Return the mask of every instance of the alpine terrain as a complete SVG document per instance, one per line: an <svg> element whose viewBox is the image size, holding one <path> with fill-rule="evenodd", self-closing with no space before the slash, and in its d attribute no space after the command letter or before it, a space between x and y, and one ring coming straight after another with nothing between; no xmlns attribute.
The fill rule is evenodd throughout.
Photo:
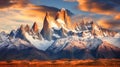
<svg viewBox="0 0 120 67"><path fill-rule="evenodd" d="M46 12L46 14L44 17L43 26L42 24L42 29L39 29L39 25L37 25L41 23L35 22L34 21L33 26L29 26L29 24L24 25L20 25L17 30L13 30L8 34L4 32L4 31L0 33L0 60L6 60L19 59L17 60L26 59L30 60L35 59L43 60L58 59L65 59L63 58L72 59L89 59L110 58L120 58L120 33L115 31L103 28L96 23L96 22L91 20L89 21L82 21L78 23L76 22L72 22L72 21L66 9L62 8L61 10L56 13L54 19L51 19L51 17L49 14L49 12Z"/></svg>

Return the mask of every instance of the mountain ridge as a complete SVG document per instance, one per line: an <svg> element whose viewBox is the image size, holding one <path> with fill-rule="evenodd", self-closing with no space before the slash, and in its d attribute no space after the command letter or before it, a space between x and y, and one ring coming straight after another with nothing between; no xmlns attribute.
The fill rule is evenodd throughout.
<svg viewBox="0 0 120 67"><path fill-rule="evenodd" d="M72 58L81 59L90 59L109 58L120 58L120 56L118 53L120 52L120 48L114 45L117 43L112 44L106 40L103 39L106 37L111 38L109 37L116 38L120 38L120 33L118 32L112 31L102 28L96 23L92 21L87 22L83 21L80 23L73 23L72 24L71 19L66 10L67 9L62 8L61 10L57 12L56 17L55 15L54 20L51 20L51 17L47 11L44 19L43 26L42 30L39 30L39 27L37 22L34 22L32 27L31 28L28 24L24 26L25 25L21 25L17 30L13 30L8 34L4 33L6 32L1 32L0 35L0 49L1 55L3 58L3 56L9 59L11 59L8 57L12 55L8 53L10 49L11 51L14 49L20 51L25 50L28 52L20 52L20 56L18 55L14 55L18 53L16 53L12 54L15 56L11 58L14 59L16 59L16 57L20 58L29 59L34 59L38 58L41 59L45 57L44 56L49 59L60 59L65 58L74 59ZM31 54L35 57L30 58L28 54L28 58L25 56L29 53ZM9 50L5 52L2 52L4 50ZM30 48L31 48L31 50L27 50ZM108 54L107 56L107 52L108 50ZM2 58L0 60L4 60ZM6 53L7 55L3 54ZM40 58L39 57L40 54ZM106 51L103 51L104 50Z"/></svg>

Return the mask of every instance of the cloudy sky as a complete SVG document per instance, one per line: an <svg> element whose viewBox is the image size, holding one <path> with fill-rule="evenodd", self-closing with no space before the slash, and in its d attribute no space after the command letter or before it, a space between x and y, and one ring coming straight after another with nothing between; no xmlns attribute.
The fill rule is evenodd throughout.
<svg viewBox="0 0 120 67"><path fill-rule="evenodd" d="M31 25L35 22L37 22L39 25L40 28L42 26L42 22L46 11L48 11L52 14L51 15L55 13L58 9L65 8L69 10L73 13L74 13L74 16L79 15L90 16L94 18L97 18L97 20L96 22L103 27L112 29L116 29L116 30L120 29L120 0L0 0L0 31L4 31L9 32L10 30L18 28L20 25L21 24L27 24ZM55 9L52 9L53 8Z"/></svg>

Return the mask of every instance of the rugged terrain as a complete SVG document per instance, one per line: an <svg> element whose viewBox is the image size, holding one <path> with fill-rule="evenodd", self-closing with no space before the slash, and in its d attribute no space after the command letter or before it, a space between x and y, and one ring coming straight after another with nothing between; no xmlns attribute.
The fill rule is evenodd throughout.
<svg viewBox="0 0 120 67"><path fill-rule="evenodd" d="M61 10L56 13L54 19L49 15L49 12L46 12L46 14L44 18L43 25L41 26L43 26L41 30L39 29L38 22L34 22L32 27L28 25L30 24L22 25L15 30L13 30L8 34L4 32L4 31L0 33L0 60L32 60L36 59L41 60L49 60L66 59L96 59L103 58L105 59L120 58L120 33L115 31L103 28L100 26L94 21L93 20L77 22L71 22L71 19L66 10L67 9L62 8Z"/></svg>

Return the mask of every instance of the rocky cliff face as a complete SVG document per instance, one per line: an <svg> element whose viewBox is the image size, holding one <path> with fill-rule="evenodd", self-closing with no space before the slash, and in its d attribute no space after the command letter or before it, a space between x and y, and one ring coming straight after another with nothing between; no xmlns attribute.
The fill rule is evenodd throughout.
<svg viewBox="0 0 120 67"><path fill-rule="evenodd" d="M23 25L21 25L20 28L18 28L15 35L14 34L15 38L18 38L25 39L24 33L25 35L25 30Z"/></svg>
<svg viewBox="0 0 120 67"><path fill-rule="evenodd" d="M27 24L25 27L25 31L28 32L30 32L30 26Z"/></svg>
<svg viewBox="0 0 120 67"><path fill-rule="evenodd" d="M73 29L72 24L71 26L71 21L70 16L68 16L67 12L63 7L57 14L55 19L56 19L58 23L62 23L65 27L69 29Z"/></svg>
<svg viewBox="0 0 120 67"><path fill-rule="evenodd" d="M44 39L51 40L52 38L52 33L50 21L50 17L48 12L47 12L43 22L43 27L41 31L41 35L42 35Z"/></svg>
<svg viewBox="0 0 120 67"><path fill-rule="evenodd" d="M36 22L35 21L32 27L32 31L35 33L38 33L39 31L38 26Z"/></svg>
<svg viewBox="0 0 120 67"><path fill-rule="evenodd" d="M120 52L120 48L116 47L111 44L104 41L98 48L97 51L97 57L100 58L108 58L119 57L120 54L117 52Z"/></svg>
<svg viewBox="0 0 120 67"><path fill-rule="evenodd" d="M106 58L120 58L120 48L113 44L119 44L120 37L117 37L116 41L114 41L115 43L108 42L110 41L110 37L113 39L115 39L116 32L105 29L97 25L95 22L91 21L87 22L83 21L80 22L82 23L72 23L70 17L71 16L68 16L67 12L65 9L61 9L57 14L56 17L51 19L51 17L47 11L43 22L43 27L41 31L39 29L37 22L34 22L32 27L30 28L28 24L25 26L21 25L17 30L12 30L10 34L8 35L4 33L0 33L0 56L2 56L2 58L0 58L1 60L5 54L5 58L11 58L11 54L13 53L13 59L17 59L15 58L21 56L21 58L26 58L28 56L27 58L29 59L31 59L31 55L30 54L32 54L32 59L36 59L36 58L40 59L45 57L44 56L51 59L58 59L69 58L76 59L74 58L81 59L87 59ZM103 39L108 39L105 37L108 37L109 41ZM17 55L17 52L20 52L19 55ZM28 54L30 55L24 55L26 54ZM10 53L6 53L9 52L10 50ZM120 36L119 33L118 35ZM26 52L23 51L25 50ZM41 58L38 57L40 56ZM4 51L6 52L3 52Z"/></svg>
<svg viewBox="0 0 120 67"><path fill-rule="evenodd" d="M106 29L103 28L94 23L92 25L92 34L97 36L106 37L107 36L108 37L109 36L114 37L117 33L117 32Z"/></svg>

